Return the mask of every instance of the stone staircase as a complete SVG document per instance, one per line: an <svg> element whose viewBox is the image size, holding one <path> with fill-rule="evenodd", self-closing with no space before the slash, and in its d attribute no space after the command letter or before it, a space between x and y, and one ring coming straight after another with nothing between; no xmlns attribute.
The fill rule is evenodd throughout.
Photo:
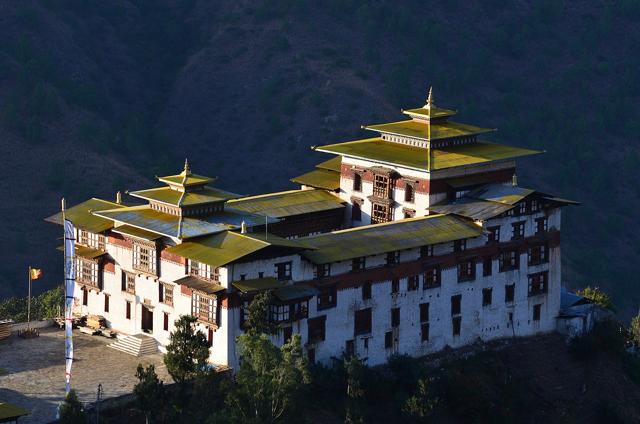
<svg viewBox="0 0 640 424"><path fill-rule="evenodd" d="M133 335L130 335L116 341L108 346L112 348L137 357L150 354L157 353L158 349L157 343L155 339L145 334L137 334Z"/></svg>

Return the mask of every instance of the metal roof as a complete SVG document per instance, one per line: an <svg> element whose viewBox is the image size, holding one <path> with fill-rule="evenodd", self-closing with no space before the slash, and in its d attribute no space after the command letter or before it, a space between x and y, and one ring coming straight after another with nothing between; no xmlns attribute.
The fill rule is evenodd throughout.
<svg viewBox="0 0 640 424"><path fill-rule="evenodd" d="M94 259L101 256L105 255L107 253L103 250L97 249L80 245L76 245L75 252L76 255L85 258L90 259Z"/></svg>
<svg viewBox="0 0 640 424"><path fill-rule="evenodd" d="M235 198L241 197L241 195L209 187L202 187L201 189L184 192L168 187L155 188L136 191L127 193L132 196L148 200L169 204L175 206L189 206L201 204L219 202Z"/></svg>
<svg viewBox="0 0 640 424"><path fill-rule="evenodd" d="M302 248L296 241L284 239L270 234L266 240L261 239L250 234L242 234L229 231L225 231L220 233L183 242L183 243L167 248L167 252L213 266L218 267L226 265L252 253L273 245L278 246L298 249Z"/></svg>
<svg viewBox="0 0 640 424"><path fill-rule="evenodd" d="M254 292L279 288L284 285L275 278L271 277L267 277L265 278L261 278L246 280L242 280L233 282L232 284L235 288L244 293L252 293Z"/></svg>
<svg viewBox="0 0 640 424"><path fill-rule="evenodd" d="M199 218L189 217L181 217L161 212L153 209L148 205L137 206L96 212L98 216L120 222L141 229L171 237L186 239L221 232L227 230L239 228L243 220L249 226L260 225L264 223L264 217L226 208L225 211L215 212L208 216Z"/></svg>
<svg viewBox="0 0 640 424"><path fill-rule="evenodd" d="M431 149L431 167L428 169L428 157L429 151L426 149L393 142L384 141L379 137L317 147L315 150L356 158L375 161L388 164L401 166L418 170L436 170L508 159L523 156L537 154L542 152L533 150L480 141L472 143Z"/></svg>
<svg viewBox="0 0 640 424"><path fill-rule="evenodd" d="M473 190L466 194L466 197L471 198L495 202L508 205L514 205L536 191L534 190L508 184L488 184Z"/></svg>
<svg viewBox="0 0 640 424"><path fill-rule="evenodd" d="M299 238L300 241L317 249L312 251L306 251L302 254L312 262L318 264L342 261L355 258L381 254L387 252L402 250L467 238L476 237L482 235L482 229L478 226L463 219L450 215L434 215L432 216L413 218L381 224L360 227L307 237Z"/></svg>
<svg viewBox="0 0 640 424"><path fill-rule="evenodd" d="M115 225L111 220L93 215L92 212L122 208L126 206L120 204L96 198L93 198L69 208L65 212L66 219L72 222L75 227L94 233L99 233L111 228ZM45 218L45 221L54 223L59 225L63 225L62 218L62 212L59 212L49 217Z"/></svg>
<svg viewBox="0 0 640 424"><path fill-rule="evenodd" d="M334 191L340 189L340 174L341 173L324 169L317 169L290 179L293 182L299 184L321 189L324 189Z"/></svg>
<svg viewBox="0 0 640 424"><path fill-rule="evenodd" d="M0 419L3 423L9 420L15 420L22 416L29 415L30 411L4 401L0 401Z"/></svg>
<svg viewBox="0 0 640 424"><path fill-rule="evenodd" d="M211 281L207 281L193 276L186 276L174 281L175 284L182 285L186 286L195 291L204 293L208 295L212 295L225 290L223 286L217 283Z"/></svg>
<svg viewBox="0 0 640 424"><path fill-rule="evenodd" d="M344 201L338 197L324 190L295 190L248 197L228 201L227 203L230 207L250 213L265 215L270 217L279 218L341 208L344 208Z"/></svg>
<svg viewBox="0 0 640 424"><path fill-rule="evenodd" d="M162 237L162 235L128 225L123 225L116 227L111 231L125 235L143 239L145 240L152 241Z"/></svg>
<svg viewBox="0 0 640 424"><path fill-rule="evenodd" d="M279 288L274 291L274 296L279 300L283 302L294 300L311 298L319 293L318 289L308 284L303 283L297 284L287 285L283 287Z"/></svg>
<svg viewBox="0 0 640 424"><path fill-rule="evenodd" d="M417 108L406 110L402 110L403 113L410 115L417 115L432 118L441 118L455 115L457 112L453 110L431 106L430 108L425 107Z"/></svg>
<svg viewBox="0 0 640 424"><path fill-rule="evenodd" d="M429 123L416 120L405 120L396 122L368 125L363 128L367 129L396 135L418 138L426 140L435 140L475 135L495 131L494 129L484 128L471 125L447 121Z"/></svg>
<svg viewBox="0 0 640 424"><path fill-rule="evenodd" d="M463 197L454 203L430 205L429 210L437 213L446 214L455 214L461 216L468 217L475 220L486 220L495 217L515 207L512 205L476 199L465 198Z"/></svg>
<svg viewBox="0 0 640 424"><path fill-rule="evenodd" d="M341 171L341 166L342 158L338 156L339 157L334 157L318 164L315 167L319 169L323 169L333 171L340 173Z"/></svg>

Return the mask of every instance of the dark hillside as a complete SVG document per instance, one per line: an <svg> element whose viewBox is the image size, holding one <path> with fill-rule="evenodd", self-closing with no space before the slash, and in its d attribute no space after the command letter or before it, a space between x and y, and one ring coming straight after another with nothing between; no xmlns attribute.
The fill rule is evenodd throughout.
<svg viewBox="0 0 640 424"><path fill-rule="evenodd" d="M640 192L634 183L640 176L639 132L640 6L634 1L576 3L549 1L524 3L480 2L372 2L326 1L209 2L127 1L7 1L0 6L0 147L4 156L0 188L5 196L0 233L17 256L0 264L0 296L18 292L27 263L44 266L47 286L54 283L58 260L55 250L57 231L40 220L57 209L62 194L76 202L90 195L113 197L117 189L135 189L151 183L153 175L177 170L187 155L197 171L219 176L221 187L248 194L291 187L287 180L323 159L308 147L364 136L358 125L399 118L399 108L423 105L428 86L433 84L436 104L460 110L460 121L498 128L493 141L548 150L540 157L521 161L520 183L583 202L583 206L567 210L564 229L565 280L574 285L596 284L611 292L626 316L637 310L640 292L634 270L640 250L634 212L640 205Z"/></svg>

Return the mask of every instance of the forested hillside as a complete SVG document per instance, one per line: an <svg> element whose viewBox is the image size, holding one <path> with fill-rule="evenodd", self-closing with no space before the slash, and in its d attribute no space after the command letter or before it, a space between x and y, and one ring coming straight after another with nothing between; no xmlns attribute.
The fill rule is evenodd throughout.
<svg viewBox="0 0 640 424"><path fill-rule="evenodd" d="M43 287L50 287L61 280L60 229L41 220L58 210L62 195L72 204L91 196L114 198L116 190L140 189L153 183L153 175L178 171L187 156L196 172L219 176L219 187L247 194L293 187L287 180L325 158L308 147L363 137L360 125L400 118L399 109L423 105L429 84L438 105L458 109L460 121L499 129L493 141L546 150L546 155L520 161L519 184L580 201L583 206L566 209L563 232L565 282L575 286L598 285L611 292L624 314L636 313L640 300L639 279L635 270L640 252L640 229L635 220L640 203L639 103L640 99L640 3L633 0L564 3L559 1L513 2L455 0L440 2L378 0L369 2L288 0L219 2L191 1L8 0L0 3L0 170L1 214L0 231L7 260L0 262L0 296L26 293L26 269L29 264L44 267Z"/></svg>

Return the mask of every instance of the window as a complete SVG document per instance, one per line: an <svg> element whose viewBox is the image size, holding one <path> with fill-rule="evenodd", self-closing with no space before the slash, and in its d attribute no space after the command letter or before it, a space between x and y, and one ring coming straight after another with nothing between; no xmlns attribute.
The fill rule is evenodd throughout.
<svg viewBox="0 0 640 424"><path fill-rule="evenodd" d="M464 282L473 280L475 277L475 264L473 260L468 260L458 264L458 282Z"/></svg>
<svg viewBox="0 0 640 424"><path fill-rule="evenodd" d="M365 269L365 258L363 257L360 257L352 259L352 265L351 270L354 271L361 271Z"/></svg>
<svg viewBox="0 0 640 424"><path fill-rule="evenodd" d="M391 349L393 346L393 335L392 331L389 331L385 333L385 349Z"/></svg>
<svg viewBox="0 0 640 424"><path fill-rule="evenodd" d="M492 266L493 262L491 257L489 256L490 257L485 257L483 260L483 276L488 276L492 275Z"/></svg>
<svg viewBox="0 0 640 424"><path fill-rule="evenodd" d="M77 243L82 245L87 246L89 245L89 233L85 230L79 230Z"/></svg>
<svg viewBox="0 0 640 424"><path fill-rule="evenodd" d="M519 265L519 254L515 249L510 251L506 251L501 253L499 257L499 268L501 272L518 269Z"/></svg>
<svg viewBox="0 0 640 424"><path fill-rule="evenodd" d="M316 265L315 270L315 278L319 279L322 278L329 277L331 273L331 269L330 264L319 264L321 265Z"/></svg>
<svg viewBox="0 0 640 424"><path fill-rule="evenodd" d="M426 268L424 274L424 284L423 289L428 289L433 288L440 287L441 283L441 278L440 265L432 266Z"/></svg>
<svg viewBox="0 0 640 424"><path fill-rule="evenodd" d="M453 336L459 336L461 332L461 316L457 316L452 318L452 332Z"/></svg>
<svg viewBox="0 0 640 424"><path fill-rule="evenodd" d="M528 295L533 296L547 293L548 285L548 271L532 274L528 275Z"/></svg>
<svg viewBox="0 0 640 424"><path fill-rule="evenodd" d="M173 286L163 283L159 283L159 301L160 303L164 303L171 306L173 305Z"/></svg>
<svg viewBox="0 0 640 424"><path fill-rule="evenodd" d="M270 320L277 323L280 322L297 321L303 319L308 318L308 300L289 304L274 304L270 305Z"/></svg>
<svg viewBox="0 0 640 424"><path fill-rule="evenodd" d="M88 306L88 294L89 292L87 288L83 287L82 289L83 297L82 303L84 306Z"/></svg>
<svg viewBox="0 0 640 424"><path fill-rule="evenodd" d="M378 203L372 203L372 207L371 222L375 224L376 223L382 223L387 222L392 220L391 207L392 206L384 204Z"/></svg>
<svg viewBox="0 0 640 424"><path fill-rule="evenodd" d="M110 297L109 295L105 293L104 296L104 312L107 313L109 312L110 306Z"/></svg>
<svg viewBox="0 0 640 424"><path fill-rule="evenodd" d="M209 328L208 331L207 341L208 343L208 347L212 347L213 343L213 329Z"/></svg>
<svg viewBox="0 0 640 424"><path fill-rule="evenodd" d="M241 274L240 277L240 281L245 281L246 279L246 274Z"/></svg>
<svg viewBox="0 0 640 424"><path fill-rule="evenodd" d="M345 356L350 357L354 356L355 354L355 345L354 340L347 340L345 343Z"/></svg>
<svg viewBox="0 0 640 424"><path fill-rule="evenodd" d="M136 241L133 244L133 268L137 270L152 274L156 274L156 251L155 244Z"/></svg>
<svg viewBox="0 0 640 424"><path fill-rule="evenodd" d="M453 316L462 314L461 313L461 301L462 295L455 295L451 297L451 315Z"/></svg>
<svg viewBox="0 0 640 424"><path fill-rule="evenodd" d="M482 293L482 302L483 306L490 306L492 303L492 288L483 288Z"/></svg>
<svg viewBox="0 0 640 424"><path fill-rule="evenodd" d="M492 227L488 227L487 230L488 234L486 235L488 236L487 243L496 243L500 241L500 226L496 226Z"/></svg>
<svg viewBox="0 0 640 424"><path fill-rule="evenodd" d="M317 309L319 310L331 308L336 306L337 294L336 285L330 286L324 286L319 288L320 293L318 294L317 301Z"/></svg>
<svg viewBox="0 0 640 424"><path fill-rule="evenodd" d="M505 303L510 303L514 302L515 292L515 284L507 284L509 285L505 285Z"/></svg>
<svg viewBox="0 0 640 424"><path fill-rule="evenodd" d="M391 325L394 329L400 326L400 308L392 308L391 311Z"/></svg>
<svg viewBox="0 0 640 424"><path fill-rule="evenodd" d="M308 343L315 343L320 342L325 340L325 328L326 316L320 316L315 318L310 318L308 321Z"/></svg>
<svg viewBox="0 0 640 424"><path fill-rule="evenodd" d="M265 272L261 271L259 272L258 273L258 278L260 279L264 278L264 273Z"/></svg>
<svg viewBox="0 0 640 424"><path fill-rule="evenodd" d="M125 316L127 320L130 320L131 318L131 303L130 301L126 301L126 309Z"/></svg>
<svg viewBox="0 0 640 424"><path fill-rule="evenodd" d="M540 321L541 315L541 308L542 304L535 304L533 307L533 321Z"/></svg>
<svg viewBox="0 0 640 424"><path fill-rule="evenodd" d="M362 286L362 299L364 300L371 299L371 290L372 286L371 282L365 282Z"/></svg>
<svg viewBox="0 0 640 424"><path fill-rule="evenodd" d="M412 184L407 183L405 186L405 194L404 198L405 202L413 203L415 199L415 190Z"/></svg>
<svg viewBox="0 0 640 424"><path fill-rule="evenodd" d="M387 199L389 198L389 177L385 175L378 174L374 176L374 180L373 195L379 197Z"/></svg>
<svg viewBox="0 0 640 424"><path fill-rule="evenodd" d="M535 213L539 211L540 209L540 204L538 200L536 199L532 199L530 203L530 209L531 213Z"/></svg>
<svg viewBox="0 0 640 424"><path fill-rule="evenodd" d="M419 286L419 275L412 275L407 278L407 291L413 291L418 290Z"/></svg>
<svg viewBox="0 0 640 424"><path fill-rule="evenodd" d="M217 325L217 299L213 296L208 296L197 292L193 292L192 297L192 307L191 309L192 315L201 321Z"/></svg>
<svg viewBox="0 0 640 424"><path fill-rule="evenodd" d="M211 266L207 264L201 263L193 260L189 260L188 265L189 269L188 270L189 275L195 276L199 278L216 282L219 282L220 278L219 272L220 268Z"/></svg>
<svg viewBox="0 0 640 424"><path fill-rule="evenodd" d="M399 251L395 251L393 252L388 252L386 255L386 265L388 266L398 264L400 261L400 253Z"/></svg>
<svg viewBox="0 0 640 424"><path fill-rule="evenodd" d="M420 247L420 257L422 258L429 257L433 257L434 253L433 249L433 245L426 245Z"/></svg>
<svg viewBox="0 0 640 424"><path fill-rule="evenodd" d="M547 217L543 217L535 220L536 226L536 235L540 235L546 233L548 230L548 219Z"/></svg>
<svg viewBox="0 0 640 424"><path fill-rule="evenodd" d="M165 312L163 314L163 330L165 331L169 331L169 314Z"/></svg>
<svg viewBox="0 0 640 424"><path fill-rule="evenodd" d="M399 293L399 279L397 278L395 278L391 280L391 294L394 295Z"/></svg>
<svg viewBox="0 0 640 424"><path fill-rule="evenodd" d="M419 305L420 313L420 321L421 323L428 322L429 320L429 303L423 303Z"/></svg>
<svg viewBox="0 0 640 424"><path fill-rule="evenodd" d="M544 243L543 245L533 246L528 249L528 265L536 265L548 262L549 256L548 246Z"/></svg>
<svg viewBox="0 0 640 424"><path fill-rule="evenodd" d="M362 178L361 174L357 173L354 174L353 185L353 191L361 192L362 190Z"/></svg>
<svg viewBox="0 0 640 424"><path fill-rule="evenodd" d="M99 234L91 233L85 230L78 230L78 236L77 243L86 246L91 247L102 250L105 250L105 244L106 240L104 235Z"/></svg>
<svg viewBox="0 0 640 424"><path fill-rule="evenodd" d="M525 223L526 222L522 221L521 222L517 222L512 224L512 239L520 239L524 237L525 227Z"/></svg>
<svg viewBox="0 0 640 424"><path fill-rule="evenodd" d="M526 214L526 202L522 202L517 205L517 213L518 215L522 215Z"/></svg>
<svg viewBox="0 0 640 424"><path fill-rule="evenodd" d="M311 348L308 348L307 351L307 357L309 364L315 364L316 360L316 356L315 349Z"/></svg>
<svg viewBox="0 0 640 424"><path fill-rule="evenodd" d="M403 218L406 219L415 217L416 213L416 211L412 209L403 208Z"/></svg>
<svg viewBox="0 0 640 424"><path fill-rule="evenodd" d="M290 280L291 280L292 276L292 262L288 261L290 262L287 262L275 264L277 279L281 281Z"/></svg>
<svg viewBox="0 0 640 424"><path fill-rule="evenodd" d="M122 274L122 290L127 292L128 293L135 294L135 278L136 278L135 274L129 273L123 271Z"/></svg>
<svg viewBox="0 0 640 424"><path fill-rule="evenodd" d="M371 308L367 308L361 310L355 311L355 317L354 333L356 336L371 333L371 327L372 317Z"/></svg>
<svg viewBox="0 0 640 424"><path fill-rule="evenodd" d="M353 201L351 208L351 219L355 221L359 221L362 219L361 214L361 203Z"/></svg>
<svg viewBox="0 0 640 424"><path fill-rule="evenodd" d="M453 251L457 253L466 250L466 240L464 239L462 240L455 240L453 244Z"/></svg>
<svg viewBox="0 0 640 424"><path fill-rule="evenodd" d="M421 341L424 342L429 340L429 323L427 322L425 323L421 323Z"/></svg>
<svg viewBox="0 0 640 424"><path fill-rule="evenodd" d="M85 284L97 288L99 287L98 266L98 261L77 257L77 274L76 276L78 283Z"/></svg>

